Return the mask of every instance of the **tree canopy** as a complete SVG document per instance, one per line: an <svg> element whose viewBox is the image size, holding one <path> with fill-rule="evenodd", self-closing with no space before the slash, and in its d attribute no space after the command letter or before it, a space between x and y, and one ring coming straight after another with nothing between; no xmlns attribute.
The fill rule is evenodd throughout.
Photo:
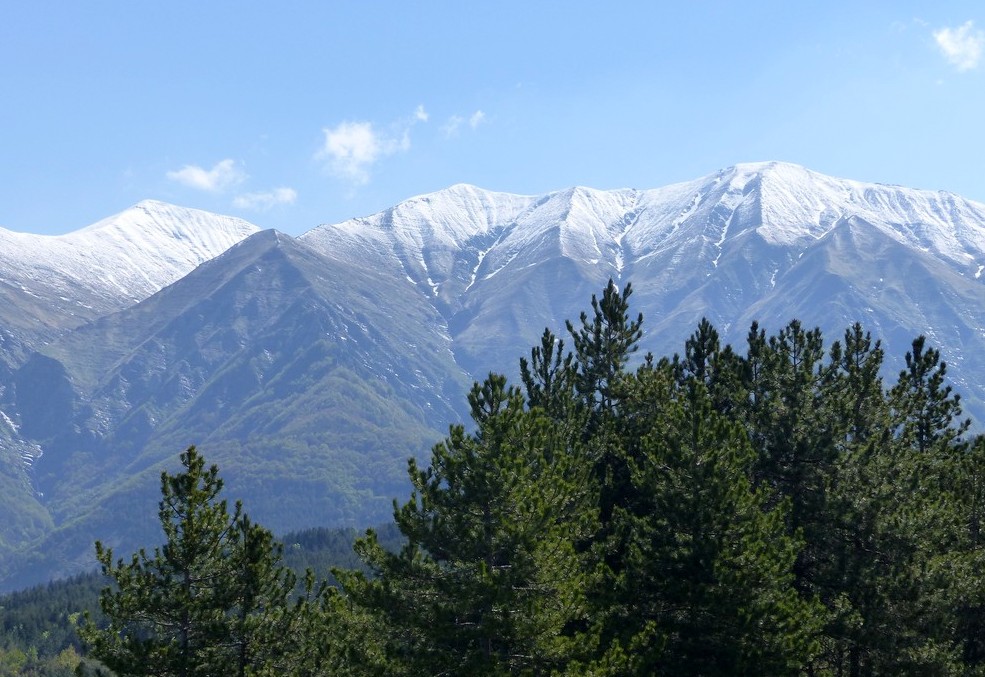
<svg viewBox="0 0 985 677"><path fill-rule="evenodd" d="M629 311L630 285L621 290L611 281L577 324L567 323L571 352L549 329L520 365L520 388L492 373L469 393L472 423L452 426L426 465L409 460L410 498L394 503L394 521L405 540L398 548L385 548L372 530L355 544L365 570L334 570L338 590L322 590L311 580L299 597L270 534L220 499L221 480L192 447L182 455L183 473L162 476L161 522L168 544L125 562L97 543L102 568L116 584L101 597L109 627L84 626L92 654L121 674L372 674L405 675L595 674L810 675L977 674L985 672L985 568L981 523L985 512L985 438L971 436L939 353L918 336L895 383L885 386L882 345L856 324L827 347L820 331L793 321L772 335L753 323L743 349L722 345L715 326L703 319L677 356L637 355L644 320Z"/></svg>
<svg viewBox="0 0 985 677"><path fill-rule="evenodd" d="M310 585L305 596L294 601L295 575L280 563L281 547L275 544L269 531L251 522L238 502L230 515L220 494L223 485L216 466L206 468L204 458L192 446L180 455L183 471L173 475L162 473L158 516L167 542L150 554L143 550L133 554L129 562L113 559L113 551L96 542L96 552L104 574L115 584L101 593L100 606L109 626L101 628L89 618L79 632L91 647L91 654L117 674L187 677L194 675L253 675L288 674L299 658L298 634L313 602Z"/></svg>

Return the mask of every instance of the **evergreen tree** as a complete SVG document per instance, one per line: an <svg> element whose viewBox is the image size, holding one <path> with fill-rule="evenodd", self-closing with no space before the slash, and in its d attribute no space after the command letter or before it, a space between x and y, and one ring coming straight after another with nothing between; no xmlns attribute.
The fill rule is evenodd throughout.
<svg viewBox="0 0 985 677"><path fill-rule="evenodd" d="M963 663L969 671L979 674L985 673L985 585L981 585L985 578L985 535L982 530L985 522L985 435L978 435L968 447L960 475L959 492L965 525L960 545L961 554L956 563L956 570L953 574L956 622L956 634Z"/></svg>
<svg viewBox="0 0 985 677"><path fill-rule="evenodd" d="M629 359L638 349L638 342L642 335L642 313L634 321L629 314L629 299L632 294L632 285L627 283L622 293L610 278L600 301L594 294L591 300L593 316L582 311L578 330L569 320L567 327L574 345L574 388L579 407L585 418L582 435L594 459L593 472L599 488L601 530L596 540L604 540L610 536L608 525L615 508L632 501L625 440L613 424L622 394L624 377ZM619 566L610 560L610 566Z"/></svg>
<svg viewBox="0 0 985 677"><path fill-rule="evenodd" d="M549 329L545 329L540 346L532 347L530 360L520 358L521 379L525 388L527 402L530 408L539 407L556 421L563 421L572 415L574 379L573 355L569 353L565 356L563 340L558 340Z"/></svg>
<svg viewBox="0 0 985 677"><path fill-rule="evenodd" d="M583 311L580 316L580 327L576 329L570 321L565 324L573 340L576 370L575 389L587 409L593 413L589 433L606 417L613 414L619 401L618 381L630 358L638 349L638 342L642 335L642 313L634 320L630 319L628 311L632 285L627 283L622 293L610 278L600 301L594 294L591 300L593 314L591 318Z"/></svg>
<svg viewBox="0 0 985 677"><path fill-rule="evenodd" d="M845 331L843 342L834 341L829 352L829 366L819 384L821 391L817 406L830 423L835 454L834 465L825 470L827 497L826 519L815 535L818 569L814 580L816 592L828 608L829 616L822 652L810 668L818 672L827 670L856 675L868 664L868 649L879 643L882 627L879 579L887 544L878 525L878 514L887 500L883 448L888 432L888 407L880 373L884 355L880 344L857 323Z"/></svg>
<svg viewBox="0 0 985 677"><path fill-rule="evenodd" d="M959 423L960 401L945 384L945 368L936 350L928 349L922 336L914 341L896 385L888 392L883 391L878 375L882 351L857 325L846 334L844 352L839 347L831 353L839 372L825 396L825 407L838 427L839 460L834 477L838 520L821 536L841 542L834 550L826 594L835 614L824 664L830 669L855 674L957 674L970 667L978 631L971 617L982 599L973 592L981 582L981 556L975 552L973 526L976 509L973 464L969 464L968 446L960 439L967 423Z"/></svg>
<svg viewBox="0 0 985 677"><path fill-rule="evenodd" d="M871 334L863 330L859 322L845 331L843 343L837 341L832 344L829 358L834 378L825 384L826 410L831 411L836 429L835 435L842 455L852 446L858 446L883 433L887 426L886 394L880 374L884 361L884 353L879 340L873 341Z"/></svg>
<svg viewBox="0 0 985 677"><path fill-rule="evenodd" d="M702 318L696 330L685 342L685 352L684 359L679 364L679 376L682 380L693 379L701 383L707 388L714 380L714 362L720 351L719 335L716 329L706 318Z"/></svg>
<svg viewBox="0 0 985 677"><path fill-rule="evenodd" d="M356 546L376 575L376 579L338 572L353 603L378 615L384 633L389 674L495 674L559 670L578 648L567 630L585 619L581 565L573 544L593 531L593 502L579 439L553 423L540 409L525 410L522 396L499 376L493 375L474 387L469 397L477 432L470 435L457 425L447 440L434 448L430 467L422 469L410 461L410 477L415 490L409 502L395 510L395 520L408 542L400 553L383 551L371 534Z"/></svg>
<svg viewBox="0 0 985 677"><path fill-rule="evenodd" d="M627 532L625 566L615 580L623 592L619 612L622 637L618 633L608 652L623 656L621 662L608 656L599 665L619 665L617 672L636 674L796 674L815 651L823 617L815 601L802 599L794 586L793 566L802 543L786 533L787 500L769 508L767 491L754 487L749 478L756 456L742 428L716 414L704 385L694 382L689 390L677 390L666 373L645 372L637 392L646 402L659 401L642 444L640 457L632 462L632 480L644 505L638 511L619 510L616 517L621 528Z"/></svg>
<svg viewBox="0 0 985 677"><path fill-rule="evenodd" d="M167 542L149 555L142 549L127 562L113 559L113 551L96 542L96 552L104 573L115 583L101 593L100 606L110 624L100 629L89 619L79 632L90 646L92 655L118 674L188 677L192 675L252 675L285 674L289 660L282 655L297 628L292 626L309 600L290 602L296 580L279 565L280 552L267 531L247 520L238 502L230 515L225 500L219 498L223 484L214 465L206 469L204 459L193 446L180 455L183 471L173 475L162 473L159 518Z"/></svg>
<svg viewBox="0 0 985 677"><path fill-rule="evenodd" d="M898 381L890 393L890 397L899 436L902 442L914 448L920 455L929 452L936 443L948 443L955 440L968 429L971 421L961 420L960 395L954 393L951 385L945 385L947 365L941 361L939 351L926 346L925 337L921 336L913 340L912 349L905 356L906 368L900 372Z"/></svg>
<svg viewBox="0 0 985 677"><path fill-rule="evenodd" d="M718 331L706 318L702 318L694 333L685 341L684 357L674 356L672 364L679 385L686 388L691 381L701 383L708 392L714 408L718 413L734 418L748 405L748 394L746 390L746 364L733 350L731 346L721 346Z"/></svg>

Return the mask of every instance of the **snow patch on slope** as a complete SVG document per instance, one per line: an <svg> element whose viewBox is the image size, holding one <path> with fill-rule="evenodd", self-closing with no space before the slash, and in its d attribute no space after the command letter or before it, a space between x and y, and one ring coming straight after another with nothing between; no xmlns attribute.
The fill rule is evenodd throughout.
<svg viewBox="0 0 985 677"><path fill-rule="evenodd" d="M329 255L348 257L372 253L397 266L428 295L450 303L509 270L520 271L545 260L563 258L605 276L633 275L633 267L652 258L672 271L694 266L708 273L719 266L727 252L753 235L772 247L807 250L839 226L858 227L863 222L909 247L925 251L980 278L977 262L985 256L985 206L953 195L832 178L786 162L743 163L698 179L651 190L597 190L580 186L535 197L495 193L464 185L412 198L384 212L334 225L323 225L303 235L302 240Z"/></svg>
<svg viewBox="0 0 985 677"><path fill-rule="evenodd" d="M213 258L260 229L256 226L240 219L151 201L144 201L121 213L80 230L61 236L47 236L19 233L0 229L0 270L7 281L16 280L26 290L49 289L63 300L78 299L79 305L88 302L89 296L78 292L80 288L87 291L106 308L122 307L144 299L185 275L200 264Z"/></svg>
<svg viewBox="0 0 985 677"><path fill-rule="evenodd" d="M367 256L375 257L384 264L401 266L407 277L420 286L426 285L434 296L441 294L449 280L463 289L478 277L479 269L498 234L511 225L522 211L528 208L535 198L487 191L465 184L459 184L441 191L412 198L392 208L367 217L356 218L337 224L325 224L303 234L300 239L304 243L323 253L336 257Z"/></svg>

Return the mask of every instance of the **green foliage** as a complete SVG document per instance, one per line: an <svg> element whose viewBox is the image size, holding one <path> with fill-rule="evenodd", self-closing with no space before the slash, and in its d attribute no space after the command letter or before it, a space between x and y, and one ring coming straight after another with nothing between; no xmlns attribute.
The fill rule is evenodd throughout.
<svg viewBox="0 0 985 677"><path fill-rule="evenodd" d="M28 651L33 649L41 659L51 658L66 650L81 652L82 646L76 633L77 622L85 611L96 612L98 593L106 583L101 575L94 572L74 577L65 581L55 582L0 597L0 648L10 651Z"/></svg>
<svg viewBox="0 0 985 677"><path fill-rule="evenodd" d="M106 622L99 608L100 593L108 581L98 570L89 573L35 587L0 597L0 651L10 663L17 656L32 659L22 664L23 674L38 675L56 675L63 674L51 667L62 664L67 657L75 656L77 664L84 647L77 633L78 623L87 611L98 627L104 627ZM358 568L362 564L352 547L358 533L354 529L315 528L283 535L283 563L299 577L294 597L306 594L305 572L310 569L334 582L329 573L333 567ZM404 543L394 523L379 526L380 541L387 549L395 551Z"/></svg>
<svg viewBox="0 0 985 677"><path fill-rule="evenodd" d="M769 493L763 488L756 489L750 480L756 454L742 428L714 412L710 398L701 384L676 393L664 374L647 370L640 381L644 397L659 397L663 405L649 422L649 431L642 441L640 459L632 461L632 479L640 504L618 511L620 526L627 535L625 566L614 579L623 594L616 637L624 637L633 673L698 674L795 674L815 652L822 616L818 602L801 597L795 589L793 568L803 541L786 534L789 500L770 507Z"/></svg>
<svg viewBox="0 0 985 677"><path fill-rule="evenodd" d="M642 328L628 313L628 296L610 284L577 326L567 324L575 350L570 354L549 330L519 367L527 401L494 376L472 392L474 434L455 427L424 470L411 462L412 499L395 511L396 524L409 541L399 554L384 553L371 533L359 548L375 576L340 574L351 605L377 632L385 650L362 664L380 672L478 674L558 672L573 674L976 674L985 670L985 551L980 530L985 511L985 438L966 440L959 399L946 384L946 368L919 337L895 387L882 386L882 347L856 323L826 353L821 333L793 321L772 336L753 323L744 355L720 344L715 327L703 320L685 346L683 357L655 361L648 355L635 373L626 370ZM550 489L564 500L544 513L535 509ZM529 544L537 541L564 555L563 565Z"/></svg>
<svg viewBox="0 0 985 677"><path fill-rule="evenodd" d="M448 439L434 448L431 466L423 470L412 460L409 468L415 491L410 501L395 511L395 520L409 543L397 554L385 552L371 532L358 546L376 575L373 579L351 574L342 576L343 585L357 605L380 614L388 672L395 674L454 673L461 674L494 674L561 669L577 648L563 633L567 625L586 621L581 568L572 540L591 533L594 516L593 499L579 440L566 434L538 409L525 409L519 391L506 388L504 377L492 375L482 385L476 384L469 398L478 431L467 435L462 427L453 428Z"/></svg>
<svg viewBox="0 0 985 677"><path fill-rule="evenodd" d="M325 560L305 554L315 542L343 552L334 571L341 589L327 588L308 573L303 584L285 570L271 534L219 500L221 481L193 450L182 456L186 472L162 478L161 522L168 542L151 556L141 551L127 564L97 543L100 561L117 586L101 595L108 628L89 622L83 632L98 659L128 675L152 663L160 674L346 674L358 675L661 674L959 675L985 673L985 437L968 438L959 398L946 383L946 364L918 337L895 384L887 390L880 376L884 351L857 323L826 350L821 332L792 321L772 336L753 323L743 355L720 343L716 328L702 320L679 356L657 360L647 355L633 372L628 369L643 327L629 312L630 285L621 293L611 282L577 325L568 324L573 352L548 330L520 366L522 392L495 373L474 386L468 398L474 427L453 426L425 467L409 460L412 496L394 507L394 523L385 534L370 530L348 553L346 536L311 529L288 538L288 561L323 568ZM11 644L0 657L22 673L38 656Z"/></svg>
<svg viewBox="0 0 985 677"><path fill-rule="evenodd" d="M25 651L18 648L6 649L0 649L0 677L73 677L83 661L74 648L70 647L51 657L39 657L37 651L30 649Z"/></svg>
<svg viewBox="0 0 985 677"><path fill-rule="evenodd" d="M143 549L133 555L130 562L114 561L112 552L97 541L96 550L104 574L116 584L102 592L99 605L110 623L102 629L89 619L80 631L95 657L117 674L190 675L238 675L283 674L290 662L287 658L301 624L312 615L313 596L291 602L296 580L292 573L279 564L280 552L268 531L250 522L238 503L229 515L225 501L218 498L223 485L215 465L206 470L203 459L192 446L180 456L184 471L176 475L162 474L159 519L167 541L150 556Z"/></svg>
<svg viewBox="0 0 985 677"><path fill-rule="evenodd" d="M594 429L605 416L612 415L619 400L618 385L629 360L638 348L638 342L642 335L642 313L633 321L628 314L628 300L632 293L632 286L628 282L622 293L610 278L600 301L594 294L591 300L593 315L591 320L586 312L581 313L578 330L569 320L566 326L571 335L574 348L575 366L574 375L575 389L583 405L595 414L590 423L589 431L594 433Z"/></svg>
<svg viewBox="0 0 985 677"><path fill-rule="evenodd" d="M51 517L31 481L31 470L25 459L37 455L37 449L20 440L13 422L4 415L0 415L0 517L0 581L6 573L5 555L16 552L40 538L54 526ZM4 370L4 365L0 364L0 376Z"/></svg>

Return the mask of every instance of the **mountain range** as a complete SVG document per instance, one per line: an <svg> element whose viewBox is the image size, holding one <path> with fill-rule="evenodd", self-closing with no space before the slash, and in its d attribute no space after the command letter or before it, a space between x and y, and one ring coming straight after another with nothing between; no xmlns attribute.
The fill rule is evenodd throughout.
<svg viewBox="0 0 985 677"><path fill-rule="evenodd" d="M373 216L319 226L295 238L236 219L149 201L81 231L53 238L0 231L0 496L0 589L21 586L91 565L94 538L125 550L154 541L158 476L191 443L220 465L231 496L242 497L252 517L276 531L334 525L364 526L387 519L393 497L406 497L405 458L422 457L465 412L465 394L472 381L493 370L515 376L518 362L547 327L563 336L565 319L574 320L610 279L634 287L633 310L645 314L643 348L659 355L677 352L703 316L715 323L725 340L741 348L752 320L773 331L795 318L822 328L829 343L857 320L884 342L893 374L913 338L922 333L940 349L969 412L980 422L985 418L985 207L956 195L833 178L793 165L774 162L736 165L699 179L652 190L597 190L579 187L538 196L518 196L461 185L410 199Z"/></svg>

